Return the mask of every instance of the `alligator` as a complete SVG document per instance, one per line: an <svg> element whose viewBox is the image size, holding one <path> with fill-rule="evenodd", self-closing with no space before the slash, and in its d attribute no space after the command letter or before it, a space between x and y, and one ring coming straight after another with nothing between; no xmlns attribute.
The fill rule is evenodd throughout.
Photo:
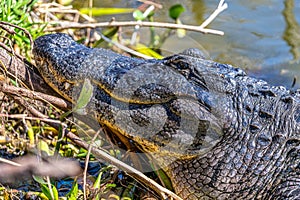
<svg viewBox="0 0 300 200"><path fill-rule="evenodd" d="M63 97L75 104L81 86L88 82L92 86L93 90L89 103L85 110L97 120L101 125L115 135L122 137L134 144L139 151L149 155L166 173L170 178L176 194L185 199L300 199L300 125L300 106L299 102L300 91L296 90L292 91L280 86L272 86L265 81L250 77L240 68L206 59L198 49L188 49L181 53L169 56L160 60L154 59L146 60L124 56L109 50L98 48L90 48L75 42L70 36L60 33L42 36L35 40L33 51L37 69L48 84Z"/></svg>

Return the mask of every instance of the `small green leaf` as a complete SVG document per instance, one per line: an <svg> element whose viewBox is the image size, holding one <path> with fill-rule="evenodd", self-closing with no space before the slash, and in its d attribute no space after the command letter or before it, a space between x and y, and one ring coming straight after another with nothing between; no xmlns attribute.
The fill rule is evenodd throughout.
<svg viewBox="0 0 300 200"><path fill-rule="evenodd" d="M70 191L66 196L67 196L69 200L77 200L78 192L78 186L77 182L74 182L72 187Z"/></svg>
<svg viewBox="0 0 300 200"><path fill-rule="evenodd" d="M169 10L169 15L172 19L177 20L175 19L179 18L180 14L185 11L185 8L180 4L176 4L172 6Z"/></svg>
<svg viewBox="0 0 300 200"><path fill-rule="evenodd" d="M48 199L53 199L51 194L50 190L46 184L42 184L41 187L42 192L46 195ZM58 200L58 192L55 186L51 185L52 187L52 189L54 200Z"/></svg>
<svg viewBox="0 0 300 200"><path fill-rule="evenodd" d="M137 20L144 20L145 18L143 14L140 10L135 10L133 13L133 17Z"/></svg>
<svg viewBox="0 0 300 200"><path fill-rule="evenodd" d="M39 150L44 152L48 154L46 155L51 155L51 154L48 143L42 140L39 140L38 144L38 148Z"/></svg>
<svg viewBox="0 0 300 200"><path fill-rule="evenodd" d="M89 79L85 79L80 93L79 97L75 106L73 110L75 112L79 111L81 112L87 105L91 99L93 94L93 85L92 85L90 80Z"/></svg>
<svg viewBox="0 0 300 200"><path fill-rule="evenodd" d="M164 57L162 56L156 52L144 45L140 43L139 43L137 44L135 45L137 46L131 47L135 50L141 53L152 57L157 59L161 59Z"/></svg>
<svg viewBox="0 0 300 200"><path fill-rule="evenodd" d="M34 176L33 174L33 179L40 184L47 184L47 183L43 178L39 176Z"/></svg>
<svg viewBox="0 0 300 200"><path fill-rule="evenodd" d="M101 171L97 177L96 181L94 182L93 187L97 189L100 188L101 180L101 179L103 172Z"/></svg>
<svg viewBox="0 0 300 200"><path fill-rule="evenodd" d="M35 135L31 124L30 121L26 121L27 127L28 128L27 132L29 140L30 145L32 145L32 147L35 143Z"/></svg>
<svg viewBox="0 0 300 200"><path fill-rule="evenodd" d="M109 183L107 184L106 185L106 189L115 188L116 186L116 184L114 183Z"/></svg>
<svg viewBox="0 0 300 200"><path fill-rule="evenodd" d="M15 86L18 86L18 84L15 80L11 79L10 78L11 83Z"/></svg>

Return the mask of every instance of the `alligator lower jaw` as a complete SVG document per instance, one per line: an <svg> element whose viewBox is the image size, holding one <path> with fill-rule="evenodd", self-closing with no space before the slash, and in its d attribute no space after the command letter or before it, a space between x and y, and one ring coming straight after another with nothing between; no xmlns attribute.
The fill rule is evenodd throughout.
<svg viewBox="0 0 300 200"><path fill-rule="evenodd" d="M110 123L106 123L108 124L102 125L103 126L107 134L113 142L114 143L118 146L122 148L127 148L124 150L140 154L145 154L150 161L155 163L161 168L168 170L169 164L175 161L180 160L189 160L197 157L200 155L192 154L183 154L175 152L172 151L172 148L169 148L169 149L161 147L154 143L144 139L137 137L134 138L128 134L119 129L115 127L112 127Z"/></svg>

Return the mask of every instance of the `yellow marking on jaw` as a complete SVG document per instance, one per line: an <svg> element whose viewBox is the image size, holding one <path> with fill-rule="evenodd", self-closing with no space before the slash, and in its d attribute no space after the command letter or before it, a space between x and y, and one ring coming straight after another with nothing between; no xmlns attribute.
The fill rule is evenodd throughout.
<svg viewBox="0 0 300 200"><path fill-rule="evenodd" d="M172 97L168 97L170 98L163 100L165 101L153 101L155 100L147 101L143 101L136 99L122 98L122 97L117 95L110 90L101 83L99 81L93 80L92 80L97 86L105 92L111 97L116 100L123 102L130 103L140 104L144 105L151 104L159 104L168 102L172 100L174 98Z"/></svg>
<svg viewBox="0 0 300 200"><path fill-rule="evenodd" d="M70 98L67 94L65 94L61 91L60 91L58 87L50 81L46 79L44 79L47 84L56 92L67 100L73 104L75 104L75 101Z"/></svg>
<svg viewBox="0 0 300 200"><path fill-rule="evenodd" d="M101 123L108 127L109 129L110 130L117 135L119 135L119 134L127 138L132 140L142 147L142 149L139 149L147 153L152 153L160 155L158 156L172 157L176 159L191 159L196 157L198 155L192 154L184 154L173 152L166 150L163 149L158 145L154 143L140 137L139 136L131 135L123 130L119 128L112 123L107 120L98 119L99 123L101 120Z"/></svg>

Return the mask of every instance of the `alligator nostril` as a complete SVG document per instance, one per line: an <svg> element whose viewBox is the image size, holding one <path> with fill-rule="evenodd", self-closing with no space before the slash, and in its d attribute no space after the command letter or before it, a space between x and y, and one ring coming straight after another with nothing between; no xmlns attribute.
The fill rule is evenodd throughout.
<svg viewBox="0 0 300 200"><path fill-rule="evenodd" d="M251 106L247 104L246 106L245 104L245 108L250 114L252 111L252 107Z"/></svg>
<svg viewBox="0 0 300 200"><path fill-rule="evenodd" d="M268 119L273 118L273 114L269 112L264 110L260 110L259 112L259 116L263 118L267 118Z"/></svg>
<svg viewBox="0 0 300 200"><path fill-rule="evenodd" d="M259 131L261 128L260 129L260 124L256 123L252 123L249 125L249 129L251 133L255 133Z"/></svg>

